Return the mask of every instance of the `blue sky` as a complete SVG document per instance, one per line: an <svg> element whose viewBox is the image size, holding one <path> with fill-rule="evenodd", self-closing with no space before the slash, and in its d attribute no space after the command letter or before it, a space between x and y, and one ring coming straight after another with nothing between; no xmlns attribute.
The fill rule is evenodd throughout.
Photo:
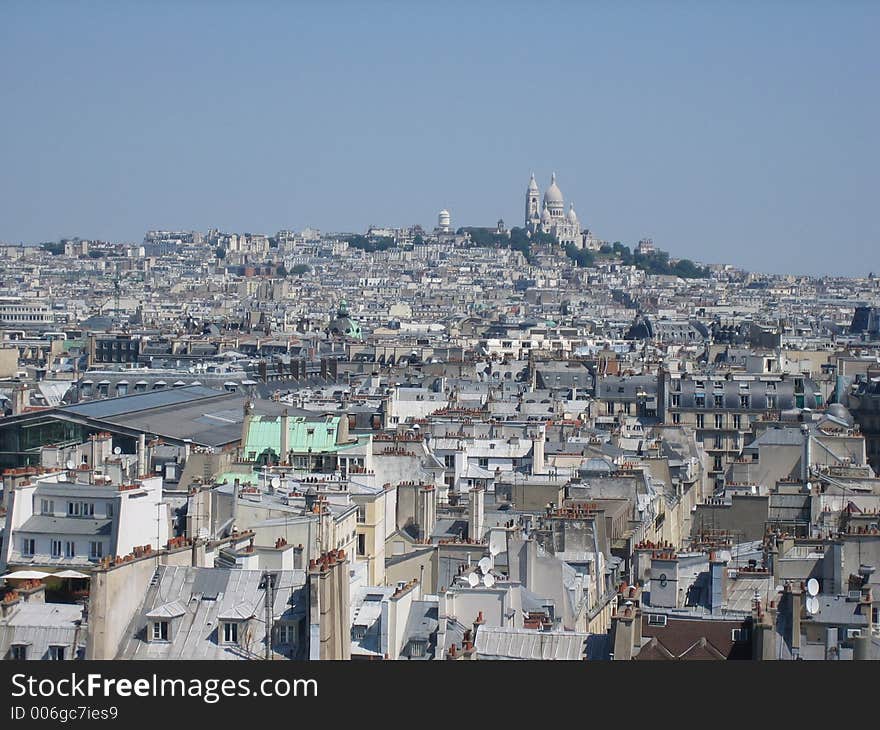
<svg viewBox="0 0 880 730"><path fill-rule="evenodd" d="M564 195L598 237L633 244L646 235L674 255L774 272L863 274L879 270L880 64L874 45L880 25L880 4L873 2L503 2L240 2L5 2L0 13L0 240L35 242L73 235L138 242L149 228L209 229L273 233L282 228L362 231L369 225L434 225L439 208L449 208L455 225L521 225L528 174L534 171L543 190L555 170Z"/></svg>

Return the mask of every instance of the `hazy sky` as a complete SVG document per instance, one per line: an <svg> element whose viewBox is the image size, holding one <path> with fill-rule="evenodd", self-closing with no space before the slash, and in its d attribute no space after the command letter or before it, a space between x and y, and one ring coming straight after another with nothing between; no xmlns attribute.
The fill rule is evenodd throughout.
<svg viewBox="0 0 880 730"><path fill-rule="evenodd" d="M453 225L522 225L528 173L535 172L543 192L554 170L563 193L597 237L633 244L646 235L674 255L776 272L857 274L880 270L880 63L876 49L880 2L529 2L63 2L0 2L0 240L34 242L70 236L139 242L150 227L273 233L281 228L362 231L370 224L434 226L439 208L451 210Z"/></svg>

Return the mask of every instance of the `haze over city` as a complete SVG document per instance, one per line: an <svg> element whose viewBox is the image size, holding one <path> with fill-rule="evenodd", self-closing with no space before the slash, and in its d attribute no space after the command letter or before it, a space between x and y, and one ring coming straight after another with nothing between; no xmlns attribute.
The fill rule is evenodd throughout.
<svg viewBox="0 0 880 730"><path fill-rule="evenodd" d="M874 48L879 11L877 4L741 3L483 3L479 4L309 3L5 3L0 10L0 134L4 140L0 178L0 242L34 244L71 235L136 243L152 228L221 229L262 232L311 226L324 230L362 232L369 226L431 225L440 207L450 209L454 226L492 226L498 218L520 221L524 184L532 170L544 186L553 170L583 222L604 239L632 245L647 235L671 255L767 272L862 275L880 269L876 199L880 154L875 135L880 117L876 80L880 68Z"/></svg>

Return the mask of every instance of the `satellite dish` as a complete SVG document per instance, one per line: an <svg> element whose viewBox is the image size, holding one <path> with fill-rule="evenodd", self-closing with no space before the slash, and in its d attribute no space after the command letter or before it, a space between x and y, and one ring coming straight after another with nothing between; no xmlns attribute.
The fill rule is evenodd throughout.
<svg viewBox="0 0 880 730"><path fill-rule="evenodd" d="M75 468L75 464L72 459L68 459L66 463L66 467L68 470L72 470Z"/></svg>
<svg viewBox="0 0 880 730"><path fill-rule="evenodd" d="M280 485L280 481L279 477L275 476L270 480L270 485L274 488L278 488Z"/></svg>
<svg viewBox="0 0 880 730"><path fill-rule="evenodd" d="M489 549L490 555L493 557L501 552L500 548L495 544L490 544Z"/></svg>
<svg viewBox="0 0 880 730"><path fill-rule="evenodd" d="M496 581L494 575L487 573L483 578L483 582L486 587L489 588L493 587Z"/></svg>
<svg viewBox="0 0 880 730"><path fill-rule="evenodd" d="M113 449L113 453L117 455L121 454L123 452L122 451L121 447L118 446Z"/></svg>
<svg viewBox="0 0 880 730"><path fill-rule="evenodd" d="M815 615L819 610L819 602L817 598L811 595L806 602L806 608L807 612L811 615Z"/></svg>
<svg viewBox="0 0 880 730"><path fill-rule="evenodd" d="M480 578L476 574L472 572L472 573L468 574L467 578L469 585L473 588L477 586L480 582Z"/></svg>
<svg viewBox="0 0 880 730"><path fill-rule="evenodd" d="M818 595L819 591L819 583L814 577L808 580L806 587L808 593L810 597L814 597Z"/></svg>
<svg viewBox="0 0 880 730"><path fill-rule="evenodd" d="M478 566L484 575L488 574L489 570L493 567L493 560L489 557L482 557L478 563Z"/></svg>

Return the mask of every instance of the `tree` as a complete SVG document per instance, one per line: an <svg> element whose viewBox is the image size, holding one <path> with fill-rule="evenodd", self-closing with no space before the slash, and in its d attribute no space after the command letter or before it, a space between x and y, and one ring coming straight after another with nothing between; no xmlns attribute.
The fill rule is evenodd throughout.
<svg viewBox="0 0 880 730"><path fill-rule="evenodd" d="M49 252L52 256L64 254L64 244L59 242L45 242L40 244L41 249Z"/></svg>
<svg viewBox="0 0 880 730"><path fill-rule="evenodd" d="M290 271L291 275L300 276L310 271L310 267L306 264L296 264Z"/></svg>

